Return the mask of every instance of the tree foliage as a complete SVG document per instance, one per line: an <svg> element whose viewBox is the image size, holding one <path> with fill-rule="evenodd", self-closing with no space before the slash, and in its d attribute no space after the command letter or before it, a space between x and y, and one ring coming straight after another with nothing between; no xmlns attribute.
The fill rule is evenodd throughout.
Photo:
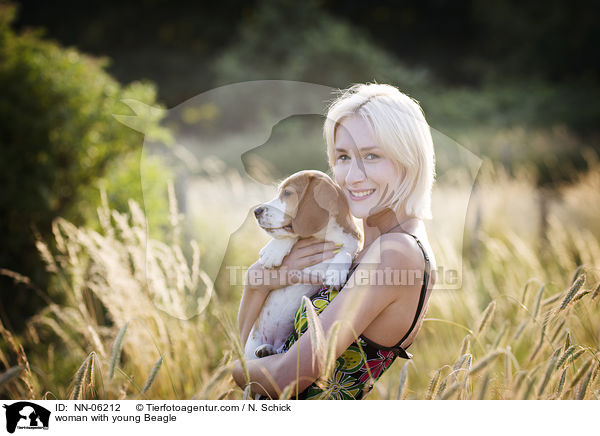
<svg viewBox="0 0 600 436"><path fill-rule="evenodd" d="M43 288L45 277L39 256L35 249L35 237L48 238L53 219L59 216L67 217L81 224L99 202L97 181L104 176L114 161L140 149L141 135L115 120L112 114L129 111L120 101L127 98L140 100L148 104L155 103L155 90L151 85L138 83L123 87L105 72L106 60L89 57L72 48L65 48L53 42L43 40L37 32L16 33L10 28L16 12L13 6L3 5L0 10L0 89L0 184L2 191L0 198L0 233L4 237L0 249L0 266L29 276ZM9 286L7 278L3 278L0 309L13 323L18 322L33 304L31 292L17 292L16 297L4 291ZM121 195L126 198L140 191L138 186L120 186Z"/></svg>
<svg viewBox="0 0 600 436"><path fill-rule="evenodd" d="M218 84L263 79L297 80L345 88L349 83L374 80L393 82L408 90L424 86L429 79L425 70L407 69L392 55L378 47L371 39L348 23L322 11L314 1L294 2L287 0L259 1L254 10L240 25L235 42L225 49L216 59L214 65L215 77Z"/></svg>

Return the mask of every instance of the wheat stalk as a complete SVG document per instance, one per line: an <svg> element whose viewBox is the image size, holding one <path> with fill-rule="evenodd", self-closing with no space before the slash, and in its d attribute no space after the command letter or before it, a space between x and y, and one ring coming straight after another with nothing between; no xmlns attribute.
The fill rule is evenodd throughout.
<svg viewBox="0 0 600 436"><path fill-rule="evenodd" d="M542 301L541 306L545 307L546 306L551 305L560 299L562 293L558 293Z"/></svg>
<svg viewBox="0 0 600 436"><path fill-rule="evenodd" d="M17 344L14 337L12 333L6 329L0 320L0 335L8 341L17 357L17 360L20 366L24 367L25 374L20 378L26 386L28 391L28 399L34 399L34 394L32 382L32 375L29 362L24 350L22 344Z"/></svg>
<svg viewBox="0 0 600 436"><path fill-rule="evenodd" d="M242 399L246 401L247 400L249 399L252 392L251 391L251 384L248 384L245 388L243 392Z"/></svg>
<svg viewBox="0 0 600 436"><path fill-rule="evenodd" d="M91 389L94 387L95 375L95 362L96 354L97 353L94 352L90 353L90 363L88 372L89 373L85 375L89 375L87 387Z"/></svg>
<svg viewBox="0 0 600 436"><path fill-rule="evenodd" d="M141 393L144 394L148 391L154 382L163 363L164 358L164 354L159 357L159 358L155 363L142 389Z"/></svg>
<svg viewBox="0 0 600 436"><path fill-rule="evenodd" d="M584 265L579 265L576 269L571 279L571 285L573 285L579 277L580 276L580 272L584 269Z"/></svg>
<svg viewBox="0 0 600 436"><path fill-rule="evenodd" d="M544 323L541 330L540 337L538 343L536 347L529 357L529 361L532 361L543 346L546 328L546 324Z"/></svg>
<svg viewBox="0 0 600 436"><path fill-rule="evenodd" d="M441 371L443 370L443 366L442 368L437 369L430 381L427 392L426 397L429 400L435 397L436 390L438 386L439 380L441 376Z"/></svg>
<svg viewBox="0 0 600 436"><path fill-rule="evenodd" d="M532 317L535 321L539 312L542 297L545 290L545 285L542 285L539 290L537 295L536 302L532 316Z"/></svg>
<svg viewBox="0 0 600 436"><path fill-rule="evenodd" d="M581 299L586 295L590 294L593 291L587 290L582 290L574 296L571 302L573 304Z"/></svg>
<svg viewBox="0 0 600 436"><path fill-rule="evenodd" d="M591 377L594 372L594 368L589 368L591 369L587 372L586 376L580 385L579 389L577 392L575 399L580 400L584 400L585 396Z"/></svg>
<svg viewBox="0 0 600 436"><path fill-rule="evenodd" d="M496 301L494 299L486 308L483 313L482 318L478 326L477 331L479 335L480 335L489 324L493 318L494 313L496 305Z"/></svg>
<svg viewBox="0 0 600 436"><path fill-rule="evenodd" d="M25 368L24 366L16 366L8 369L0 375L0 388L4 385L11 381L13 379L17 377L22 373Z"/></svg>
<svg viewBox="0 0 600 436"><path fill-rule="evenodd" d="M486 355L470 370L470 374L475 374L483 369L488 365L495 360L498 355L501 354L501 351L495 350Z"/></svg>
<svg viewBox="0 0 600 436"><path fill-rule="evenodd" d="M491 347L493 349L497 349L502 339L507 331L509 323L507 322L505 322L501 330L498 334L494 342Z"/></svg>
<svg viewBox="0 0 600 436"><path fill-rule="evenodd" d="M566 323L566 320L562 320L561 322L556 328L550 340L550 343L553 343L558 336L562 330L562 329Z"/></svg>
<svg viewBox="0 0 600 436"><path fill-rule="evenodd" d="M465 373L463 381L463 384L461 388L461 392L462 392L466 391L469 378L472 361L472 355L468 355L465 366Z"/></svg>
<svg viewBox="0 0 600 436"><path fill-rule="evenodd" d="M571 363L574 363L579 357L585 353L586 349L585 348L581 348L572 354L572 355L570 359Z"/></svg>
<svg viewBox="0 0 600 436"><path fill-rule="evenodd" d="M527 373L527 371L523 370L518 372L515 381L513 389L516 392L520 391L521 385L526 377Z"/></svg>
<svg viewBox="0 0 600 436"><path fill-rule="evenodd" d="M465 353L467 354L463 354L460 358L455 364L452 368L452 373L456 373L459 369L461 369L464 364L466 360L469 356L473 356L469 353Z"/></svg>
<svg viewBox="0 0 600 436"><path fill-rule="evenodd" d="M478 400L484 400L485 398L485 394L486 394L490 379L490 374L491 373L487 372L484 377L481 383L481 386L478 398Z"/></svg>
<svg viewBox="0 0 600 436"><path fill-rule="evenodd" d="M514 336L513 335L513 340L517 340L523 332L524 330L527 326L529 322L529 318L527 318L523 320L517 329L517 330Z"/></svg>
<svg viewBox="0 0 600 436"><path fill-rule="evenodd" d="M586 373L592 364L594 360L591 358L587 360L576 374L570 385L572 389L581 379Z"/></svg>
<svg viewBox="0 0 600 436"><path fill-rule="evenodd" d="M507 346L505 353L505 366L504 370L505 376L505 385L506 387L510 386L511 382L512 375L511 370L511 357L512 355L510 346Z"/></svg>
<svg viewBox="0 0 600 436"><path fill-rule="evenodd" d="M561 350L560 348L556 350L555 350L545 373L544 378L538 390L538 397L540 397L543 393L550 378L553 372L556 367L556 361Z"/></svg>
<svg viewBox="0 0 600 436"><path fill-rule="evenodd" d="M124 337L128 327L129 323L128 321L120 330L117 336L113 345L112 350L111 356L109 364L109 379L112 379L121 353Z"/></svg>
<svg viewBox="0 0 600 436"><path fill-rule="evenodd" d="M404 365L401 372L400 378L399 385L396 398L398 400L402 399L402 395L404 390L407 378L408 370L408 365L412 362L408 361L404 364Z"/></svg>
<svg viewBox="0 0 600 436"><path fill-rule="evenodd" d="M523 290L521 297L521 305L525 305L525 303L527 295L529 289L529 285L537 281L536 279L529 279L526 283Z"/></svg>
<svg viewBox="0 0 600 436"><path fill-rule="evenodd" d="M566 377L566 375L568 368L565 368L562 372L557 389L556 394L559 399L565 383Z"/></svg>
<svg viewBox="0 0 600 436"><path fill-rule="evenodd" d="M306 296L302 296L302 300L307 318L308 331L311 343L312 355L312 362L313 368L316 364L321 373L325 368L325 361L327 357L327 342L325 339L325 335L321 323L318 318L318 316L310 300ZM322 374L326 377L328 374Z"/></svg>
<svg viewBox="0 0 600 436"><path fill-rule="evenodd" d="M447 379L445 378L441 381L437 394L438 396L435 398L440 398L443 393L444 393L447 386Z"/></svg>
<svg viewBox="0 0 600 436"><path fill-rule="evenodd" d="M92 358L94 353L93 352L88 355L79 368L76 373L74 381L74 389L71 398L72 400L76 400L80 399L82 387L84 380L90 365L90 362Z"/></svg>
<svg viewBox="0 0 600 436"><path fill-rule="evenodd" d="M442 400L446 400L450 398L462 385L461 381L457 381L450 385L445 391L441 397Z"/></svg>
<svg viewBox="0 0 600 436"><path fill-rule="evenodd" d="M558 309L558 313L567 307L569 303L582 286L585 281L585 274L582 273L573 284L569 290L566 295Z"/></svg>
<svg viewBox="0 0 600 436"><path fill-rule="evenodd" d="M566 337L565 340L564 349L567 350L570 346L572 342L571 334L570 330L567 329Z"/></svg>
<svg viewBox="0 0 600 436"><path fill-rule="evenodd" d="M529 397L537 380L536 376L534 375L530 380L530 381L524 394L523 399L523 400L527 400Z"/></svg>
<svg viewBox="0 0 600 436"><path fill-rule="evenodd" d="M568 348L565 351L561 357L558 361L556 366L559 368L565 363L569 356L573 354L578 347L575 345L573 345Z"/></svg>
<svg viewBox="0 0 600 436"><path fill-rule="evenodd" d="M471 335L466 335L463 339L461 346L460 353L459 351L459 356L462 356L466 354L470 347L470 343Z"/></svg>

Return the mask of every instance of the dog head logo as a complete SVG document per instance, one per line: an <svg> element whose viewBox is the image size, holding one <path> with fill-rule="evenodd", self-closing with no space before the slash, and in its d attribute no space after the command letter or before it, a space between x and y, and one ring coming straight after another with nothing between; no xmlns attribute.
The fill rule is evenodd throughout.
<svg viewBox="0 0 600 436"><path fill-rule="evenodd" d="M8 405L4 405L6 417L6 428L9 433L14 433L16 429L48 429L51 412L43 407L31 402L22 401Z"/></svg>
<svg viewBox="0 0 600 436"><path fill-rule="evenodd" d="M145 178L145 165L153 159L159 159L171 170L185 240L196 239L205 250L201 253L204 276L195 286L205 288L203 297L188 289L183 289L181 301L191 297L182 307L174 307L171 301L161 301L159 291L154 302L159 309L181 319L188 319L202 312L210 300L212 285L221 273L233 277L232 270L238 267L225 264L228 248L235 245L237 235L254 226L254 209L276 193L276 182L302 169L315 169L327 172L327 154L322 135L324 109L335 95L335 88L303 82L270 80L235 83L208 91L165 111L150 107L136 101L123 101L136 115L113 115L122 123L145 134L141 162L142 193L149 193L153 181ZM427 226L453 236L452 249L444 248L446 256L438 262L438 268L457 273L447 282L442 274L436 283L436 289L459 289L461 285L463 235L471 193L482 160L464 147L431 128L436 154L437 181L433 189L433 219ZM171 127L172 138L169 144L147 131L147 118L161 119L161 125ZM461 184L452 187L452 205L448 204L448 192L436 188L446 182L452 184L459 172ZM154 213L146 207L146 216ZM148 288L152 291L153 284L150 279ZM309 124L301 120L313 120Z"/></svg>

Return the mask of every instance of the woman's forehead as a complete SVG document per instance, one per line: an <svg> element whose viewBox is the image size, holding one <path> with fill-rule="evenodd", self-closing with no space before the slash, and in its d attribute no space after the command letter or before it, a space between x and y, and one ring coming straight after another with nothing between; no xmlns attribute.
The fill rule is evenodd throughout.
<svg viewBox="0 0 600 436"><path fill-rule="evenodd" d="M363 119L361 117L353 116L342 120L338 125L336 130L335 145L335 149L343 149L348 151L357 147L361 150L371 148L378 148L378 145L370 125Z"/></svg>
<svg viewBox="0 0 600 436"><path fill-rule="evenodd" d="M363 146L360 144L352 144L347 148L346 148L342 146L336 146L335 151L338 152L345 152L343 153L355 152L357 151L361 153L368 152L375 152L373 151L381 152L381 148L378 146Z"/></svg>

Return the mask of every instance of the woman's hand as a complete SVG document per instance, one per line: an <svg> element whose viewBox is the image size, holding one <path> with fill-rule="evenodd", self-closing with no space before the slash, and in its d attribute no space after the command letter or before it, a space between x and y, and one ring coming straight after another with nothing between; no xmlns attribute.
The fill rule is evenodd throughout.
<svg viewBox="0 0 600 436"><path fill-rule="evenodd" d="M249 268L246 277L246 283L251 289L268 294L271 290L278 289L293 284L303 283L310 284L321 284L324 278L313 272L304 271L304 269L317 264L336 255L340 247L332 242L311 237L299 240L292 248L289 254L285 256L282 263L279 267L271 269L266 269L257 261Z"/></svg>

